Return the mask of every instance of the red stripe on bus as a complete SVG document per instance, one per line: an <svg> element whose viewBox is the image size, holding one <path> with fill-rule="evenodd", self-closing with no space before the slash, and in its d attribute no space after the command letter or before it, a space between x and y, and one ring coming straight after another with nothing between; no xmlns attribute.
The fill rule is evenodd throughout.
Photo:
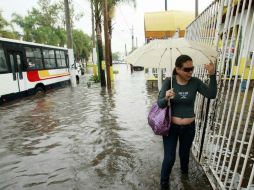
<svg viewBox="0 0 254 190"><path fill-rule="evenodd" d="M30 82L40 81L40 80L39 76L38 71L27 71L27 77Z"/></svg>
<svg viewBox="0 0 254 190"><path fill-rule="evenodd" d="M58 76L54 76L50 77L50 76L46 78L42 79L39 78L39 76L38 71L28 71L27 73L27 77L30 82L36 82L38 81L51 79L56 78L67 76L71 75L69 74L65 74Z"/></svg>

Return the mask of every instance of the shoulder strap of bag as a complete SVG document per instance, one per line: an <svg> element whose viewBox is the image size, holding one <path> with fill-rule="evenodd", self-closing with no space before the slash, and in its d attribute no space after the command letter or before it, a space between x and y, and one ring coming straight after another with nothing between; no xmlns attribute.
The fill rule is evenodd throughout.
<svg viewBox="0 0 254 190"><path fill-rule="evenodd" d="M172 84L171 80L173 80L169 77L168 77L164 79L169 81L169 85L167 90L171 89L171 82ZM158 97L161 92L160 90L158 95Z"/></svg>

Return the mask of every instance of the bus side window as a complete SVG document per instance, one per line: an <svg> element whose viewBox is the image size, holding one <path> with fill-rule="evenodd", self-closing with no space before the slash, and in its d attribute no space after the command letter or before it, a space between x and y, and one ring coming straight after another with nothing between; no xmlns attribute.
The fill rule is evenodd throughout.
<svg viewBox="0 0 254 190"><path fill-rule="evenodd" d="M34 47L25 47L27 60L27 66L29 70L39 69L43 69L42 59L41 55L41 51L40 48Z"/></svg>
<svg viewBox="0 0 254 190"><path fill-rule="evenodd" d="M57 68L56 66L55 55L54 50L52 50L44 49L43 52L44 64L46 69L52 69Z"/></svg>
<svg viewBox="0 0 254 190"><path fill-rule="evenodd" d="M40 48L33 48L34 56L34 62L33 62L35 65L36 69L43 69L42 57L41 50Z"/></svg>
<svg viewBox="0 0 254 190"><path fill-rule="evenodd" d="M1 47L0 45L0 72L8 72L8 68L7 63L6 61L4 52L2 48Z"/></svg>
<svg viewBox="0 0 254 190"><path fill-rule="evenodd" d="M29 68L34 68L35 66L35 65L32 60L32 58L27 58L28 69Z"/></svg>
<svg viewBox="0 0 254 190"><path fill-rule="evenodd" d="M58 68L63 68L67 66L66 62L65 57L64 51L60 50L56 50L55 52L56 54L57 64Z"/></svg>

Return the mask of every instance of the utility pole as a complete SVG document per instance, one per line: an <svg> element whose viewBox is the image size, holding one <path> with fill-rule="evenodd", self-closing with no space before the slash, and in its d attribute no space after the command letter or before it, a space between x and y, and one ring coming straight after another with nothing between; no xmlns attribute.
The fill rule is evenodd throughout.
<svg viewBox="0 0 254 190"><path fill-rule="evenodd" d="M98 64L98 57L96 45L95 34L94 16L94 8L93 4L94 0L91 0L91 14L92 30L92 48L93 46L92 53L92 60L93 64ZM94 75L96 75L100 76L100 73L94 70ZM98 70L99 72L99 69Z"/></svg>
<svg viewBox="0 0 254 190"><path fill-rule="evenodd" d="M163 75L162 68L157 68L158 78L158 90L160 90L162 86L163 79ZM165 11L167 11L167 0L165 0Z"/></svg>
<svg viewBox="0 0 254 190"><path fill-rule="evenodd" d="M199 17L198 16L198 0L195 0L195 18Z"/></svg>
<svg viewBox="0 0 254 190"><path fill-rule="evenodd" d="M95 32L94 17L94 9L93 4L94 0L91 0L91 14L92 30L92 48L93 46L92 55L92 62L95 64L97 64L98 59L97 56L96 43L95 36Z"/></svg>
<svg viewBox="0 0 254 190"><path fill-rule="evenodd" d="M71 28L70 17L69 4L68 0L64 0L65 10L66 25L67 39L67 48L72 49L73 49L72 33Z"/></svg>
<svg viewBox="0 0 254 190"><path fill-rule="evenodd" d="M134 33L133 24L132 27L131 31L132 37L132 52L134 49Z"/></svg>
<svg viewBox="0 0 254 190"><path fill-rule="evenodd" d="M104 29L105 45L105 61L106 65L107 81L107 88L110 89L111 89L111 85L110 68L110 63L109 46L109 37L108 20L108 15L109 17L108 10L108 2L107 0L103 0L104 10Z"/></svg>
<svg viewBox="0 0 254 190"><path fill-rule="evenodd" d="M92 28L92 36L93 48L95 48L95 35L94 20L94 16L93 1L95 0L91 0L91 14Z"/></svg>
<svg viewBox="0 0 254 190"><path fill-rule="evenodd" d="M68 0L64 0L65 12L66 27L67 37L67 45L68 51L69 63L69 67L71 79L71 83L74 88L76 85L75 69L76 67L74 59L73 46L72 32L71 28L70 17L69 4ZM72 63L74 66L74 68L72 68Z"/></svg>
<svg viewBox="0 0 254 190"><path fill-rule="evenodd" d="M125 42L125 56L127 56L127 47Z"/></svg>

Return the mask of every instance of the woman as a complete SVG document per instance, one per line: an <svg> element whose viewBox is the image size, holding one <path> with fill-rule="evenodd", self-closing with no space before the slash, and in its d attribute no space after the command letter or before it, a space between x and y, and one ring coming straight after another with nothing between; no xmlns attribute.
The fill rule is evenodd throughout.
<svg viewBox="0 0 254 190"><path fill-rule="evenodd" d="M181 173L184 175L188 175L188 171L189 157L190 150L195 134L195 121L194 104L197 92L198 92L208 98L212 99L216 97L217 89L216 79L215 72L215 68L214 64L210 63L205 65L205 69L209 72L210 78L209 86L205 84L199 79L192 76L194 68L192 60L188 55L180 55L176 60L175 64L175 68L173 72L172 82L173 88L170 89L170 80L165 80L160 91L157 103L162 108L167 107L169 99L171 104L171 117L172 121L170 131L168 136L163 136L164 156L161 172L161 177L160 181L161 185L161 189L169 189L169 177L173 166L175 161L177 142L179 138L179 153L181 169Z"/></svg>

